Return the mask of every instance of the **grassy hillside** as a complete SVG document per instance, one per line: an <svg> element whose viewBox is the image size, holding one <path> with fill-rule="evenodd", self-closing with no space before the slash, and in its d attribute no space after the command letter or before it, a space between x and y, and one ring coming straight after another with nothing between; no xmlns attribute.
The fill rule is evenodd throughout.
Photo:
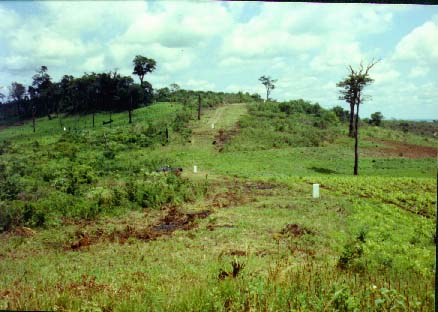
<svg viewBox="0 0 438 312"><path fill-rule="evenodd" d="M30 123L0 130L0 173L1 179L0 219L3 232L0 236L0 309L111 311L368 311L430 311L433 305L434 219L436 203L436 138L366 125L361 130L360 176L353 178L353 141L345 136L347 125L339 123L328 111L304 105L289 104L230 104L204 111L200 121L180 104L160 103L134 111L134 124L129 126L127 113L114 114L111 126L101 124L109 115L97 115L96 128L91 128L91 116L71 117L60 120L37 120L37 132L33 133ZM154 172L165 165L184 168L182 174ZM321 184L321 198L313 199L311 195L313 182Z"/></svg>

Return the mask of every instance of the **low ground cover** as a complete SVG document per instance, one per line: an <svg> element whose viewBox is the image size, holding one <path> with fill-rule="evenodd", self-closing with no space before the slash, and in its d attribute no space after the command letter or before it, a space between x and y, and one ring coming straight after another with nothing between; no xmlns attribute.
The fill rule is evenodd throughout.
<svg viewBox="0 0 438 312"><path fill-rule="evenodd" d="M292 127L297 118L306 118L306 111L294 116L288 103L270 125L268 116L251 114L252 107L245 104L231 104L204 111L201 121L194 120L195 113L178 104L162 103L134 111L135 123L129 127L125 114L114 114L112 126L91 127L89 116L80 118L87 120L87 127L53 134L50 124L58 121L38 121L40 132L33 133L28 124L0 130L2 185L0 211L3 231L0 235L0 309L109 311L235 311L260 310L283 311L430 311L433 304L435 180L435 159L424 154L421 158L373 152L391 147L385 142L374 140L382 134L378 128L365 128L359 177L352 177L352 142L340 131L333 128L330 144L290 144L283 140L277 147L244 130L242 122L257 130L259 126L275 137L293 136L290 128L274 129L279 120ZM321 117L310 111L308 131L324 132L316 122ZM311 197L312 183L321 184L321 196L318 200ZM182 172L154 172L166 165L183 168ZM394 142L406 143L398 138L398 129L392 132ZM416 141L416 145L431 146L429 141ZM75 121L74 117L64 119L65 124ZM169 140L163 125L168 125ZM198 173L193 172L193 165L198 165ZM330 121L327 130L336 125Z"/></svg>

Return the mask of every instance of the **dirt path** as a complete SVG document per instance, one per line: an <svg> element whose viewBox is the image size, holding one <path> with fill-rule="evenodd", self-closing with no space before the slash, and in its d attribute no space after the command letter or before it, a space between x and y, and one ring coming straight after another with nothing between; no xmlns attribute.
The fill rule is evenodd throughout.
<svg viewBox="0 0 438 312"><path fill-rule="evenodd" d="M235 127L237 123L241 116L245 114L247 111L246 103L239 103L235 104L226 104L221 106L214 110L210 110L204 111L200 122L198 121L194 122L193 127L193 131L194 135L206 135L204 134L215 135L221 129L225 130L229 130ZM211 126L214 125L214 128Z"/></svg>

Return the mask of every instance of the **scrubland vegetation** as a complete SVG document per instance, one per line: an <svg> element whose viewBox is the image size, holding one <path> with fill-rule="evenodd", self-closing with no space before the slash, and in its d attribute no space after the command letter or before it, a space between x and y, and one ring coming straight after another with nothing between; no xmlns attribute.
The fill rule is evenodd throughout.
<svg viewBox="0 0 438 312"><path fill-rule="evenodd" d="M57 118L38 118L35 134L31 122L1 129L0 137L0 309L110 311L430 311L433 307L434 245L434 218L436 206L436 124L421 125L421 131L405 130L384 121L380 128L365 121L361 123L360 176L353 176L353 139L348 137L348 125L343 111L329 110L303 100L264 103L248 94L202 93L202 119L196 120L197 94L182 90L160 90L160 102L133 110L133 123L128 124L127 112L113 113L113 123L103 125L109 113L96 113L94 129L91 115L61 115ZM321 197L313 200L311 192L313 182L321 185ZM164 166L183 167L183 172L160 171ZM193 165L198 165L198 173L193 173Z"/></svg>

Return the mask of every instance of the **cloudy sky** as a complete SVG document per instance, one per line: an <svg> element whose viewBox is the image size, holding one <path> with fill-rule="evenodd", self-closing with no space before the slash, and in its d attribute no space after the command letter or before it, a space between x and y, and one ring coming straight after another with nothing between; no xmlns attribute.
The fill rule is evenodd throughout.
<svg viewBox="0 0 438 312"><path fill-rule="evenodd" d="M348 72L347 65L359 66L361 59L365 64L373 59L382 59L370 73L376 82L367 89L373 99L363 104L361 116L366 117L376 111L381 111L386 118L438 118L438 6L406 5L335 4L240 2L139 1L121 2L69 2L65 1L17 2L0 2L0 80L1 92L6 93L8 87L14 80L28 85L36 69L45 64L56 81L64 74L80 75L85 72L117 70L126 76L132 73L132 58L138 54L157 59L158 69L147 78L156 88L175 83L186 89L204 90L257 92L263 95L264 89L257 79L262 75L269 75L279 81L271 96L278 100L302 98L329 107L345 104L339 100L336 85Z"/></svg>

